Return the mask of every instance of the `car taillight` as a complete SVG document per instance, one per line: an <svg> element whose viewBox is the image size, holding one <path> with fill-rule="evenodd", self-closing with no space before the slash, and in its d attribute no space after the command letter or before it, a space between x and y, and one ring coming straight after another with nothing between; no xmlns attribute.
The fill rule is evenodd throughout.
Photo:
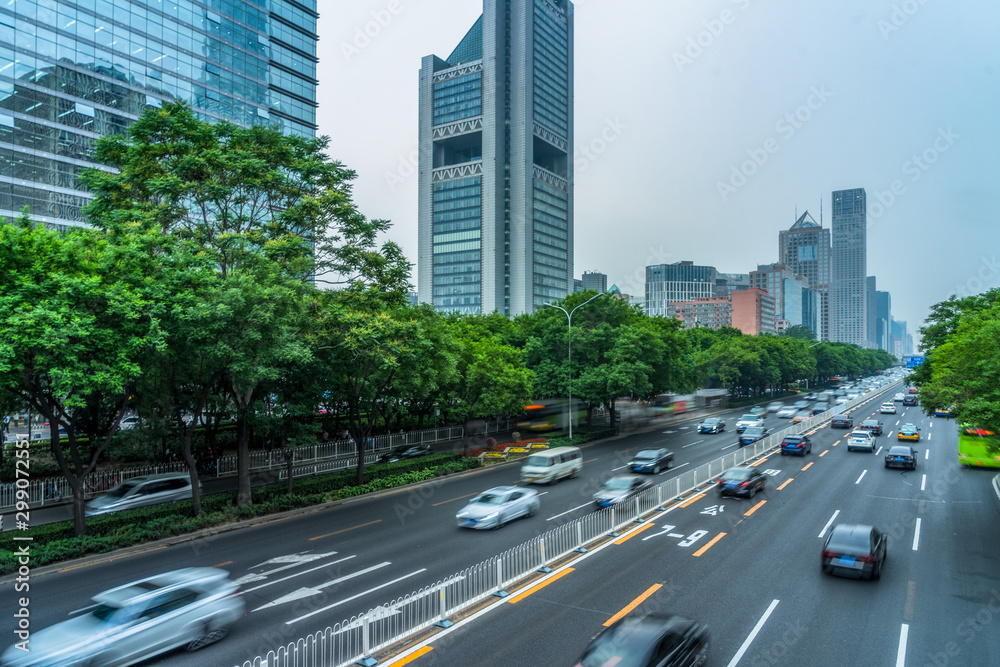
<svg viewBox="0 0 1000 667"><path fill-rule="evenodd" d="M718 481L718 486L723 486L724 484L724 480L720 479Z"/></svg>
<svg viewBox="0 0 1000 667"><path fill-rule="evenodd" d="M822 553L822 558L826 559L830 559L837 558L838 554L837 553L832 551L824 550Z"/></svg>
<svg viewBox="0 0 1000 667"><path fill-rule="evenodd" d="M747 487L748 485L748 481L745 481L741 483L741 487Z"/></svg>
<svg viewBox="0 0 1000 667"><path fill-rule="evenodd" d="M869 555L870 556L860 556L856 557L856 560L866 564L870 564L874 563L874 557Z"/></svg>

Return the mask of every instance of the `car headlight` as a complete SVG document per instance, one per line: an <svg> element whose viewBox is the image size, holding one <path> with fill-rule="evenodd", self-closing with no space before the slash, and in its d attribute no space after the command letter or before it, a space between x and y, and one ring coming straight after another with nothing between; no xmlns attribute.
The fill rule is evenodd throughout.
<svg viewBox="0 0 1000 667"><path fill-rule="evenodd" d="M486 520L495 518L499 515L499 511L498 511L487 515L483 517L483 520Z"/></svg>

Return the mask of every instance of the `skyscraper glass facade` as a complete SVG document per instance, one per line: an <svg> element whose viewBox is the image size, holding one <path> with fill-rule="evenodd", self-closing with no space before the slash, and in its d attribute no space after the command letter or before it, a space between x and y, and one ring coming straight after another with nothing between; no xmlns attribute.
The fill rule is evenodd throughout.
<svg viewBox="0 0 1000 667"><path fill-rule="evenodd" d="M830 230L822 227L806 210L790 229L780 231L779 236L779 263L787 265L795 275L803 277L810 289L817 293L816 323L811 327L817 335L817 340L830 340L829 325L829 291L832 278L832 255Z"/></svg>
<svg viewBox="0 0 1000 667"><path fill-rule="evenodd" d="M670 303L691 301L697 298L706 298L714 296L717 280L717 271L715 267L694 265L691 261L670 264L646 266L645 308L648 315L670 317L674 314Z"/></svg>
<svg viewBox="0 0 1000 667"><path fill-rule="evenodd" d="M186 101L203 120L227 120L243 125L274 124L287 134L314 137L316 130L316 0L208 0L202 3L176 0L0 0L0 159L6 168L0 170L0 216L13 217L26 205L33 218L56 227L83 224L82 208L90 198L77 181L81 169L94 166L92 155L97 137L122 132L144 111L176 98Z"/></svg>
<svg viewBox="0 0 1000 667"><path fill-rule="evenodd" d="M846 342L864 347L868 341L867 320L867 267L866 262L867 244L866 192L863 188L833 192L832 250L833 266L830 305L830 318L831 340L838 342Z"/></svg>

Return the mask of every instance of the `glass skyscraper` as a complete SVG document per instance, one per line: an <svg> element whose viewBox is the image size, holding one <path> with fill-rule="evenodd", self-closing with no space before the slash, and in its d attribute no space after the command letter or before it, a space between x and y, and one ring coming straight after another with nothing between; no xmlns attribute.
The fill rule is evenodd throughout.
<svg viewBox="0 0 1000 667"><path fill-rule="evenodd" d="M422 58L419 82L418 291L420 300L446 312L519 314L530 312L573 291L573 5L567 0L483 0L483 13L446 60L432 55Z"/></svg>
<svg viewBox="0 0 1000 667"><path fill-rule="evenodd" d="M851 343L864 348L868 342L867 319L867 266L866 262L867 242L866 194L863 188L833 192L832 245L833 268L830 295L830 319L831 341Z"/></svg>
<svg viewBox="0 0 1000 667"><path fill-rule="evenodd" d="M782 230L779 234L779 262L788 266L795 275L802 276L811 290L815 291L817 302L814 309L815 326L810 326L816 334L817 341L831 341L829 321L830 314L829 293L832 278L831 235L830 230L821 226L806 210L788 230Z"/></svg>
<svg viewBox="0 0 1000 667"><path fill-rule="evenodd" d="M270 124L286 133L314 138L316 130L316 0L14 0L0 0L0 165L0 216L15 218L26 205L33 219L58 228L85 223L81 210L90 197L77 180L81 170L91 166L95 142L102 134L121 133L145 110L177 98L185 101L205 120L227 120L241 125Z"/></svg>

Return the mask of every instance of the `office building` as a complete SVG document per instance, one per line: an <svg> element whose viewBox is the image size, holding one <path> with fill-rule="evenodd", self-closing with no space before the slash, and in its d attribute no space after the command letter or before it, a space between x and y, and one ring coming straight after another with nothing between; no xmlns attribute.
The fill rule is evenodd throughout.
<svg viewBox="0 0 1000 667"><path fill-rule="evenodd" d="M792 227L779 233L779 263L788 266L794 275L804 278L809 288L817 294L817 325L814 329L817 335L817 340L824 341L830 340L829 312L829 293L832 267L830 230L822 227L806 210L796 221Z"/></svg>
<svg viewBox="0 0 1000 667"><path fill-rule="evenodd" d="M753 335L776 332L775 316L776 310L775 299L762 289L752 287L747 290L735 291L731 294L732 314L732 326L741 330L744 334Z"/></svg>
<svg viewBox="0 0 1000 667"><path fill-rule="evenodd" d="M890 353L898 357L908 354L912 354L912 338L908 338L907 325L905 321L890 320Z"/></svg>
<svg viewBox="0 0 1000 667"><path fill-rule="evenodd" d="M750 287L762 289L775 299L776 318L787 321L786 327L806 325L816 333L816 324L812 314L815 308L810 302L810 289L805 279L795 275L789 267L780 263L758 265L757 270L749 274Z"/></svg>
<svg viewBox="0 0 1000 667"><path fill-rule="evenodd" d="M875 347L887 351L891 351L889 344L890 333L889 328L891 320L891 297L889 292L885 291L876 291L875 326Z"/></svg>
<svg viewBox="0 0 1000 667"><path fill-rule="evenodd" d="M865 347L874 349L878 347L876 341L876 292L876 276L866 276L866 340Z"/></svg>
<svg viewBox="0 0 1000 667"><path fill-rule="evenodd" d="M714 292L715 296L723 296L727 297L735 290L747 290L750 286L750 276L746 273L728 273L718 272Z"/></svg>
<svg viewBox="0 0 1000 667"><path fill-rule="evenodd" d="M867 342L867 275L866 194L863 188L835 191L832 195L832 281L830 292L830 318L831 340L855 344L864 348Z"/></svg>
<svg viewBox="0 0 1000 667"><path fill-rule="evenodd" d="M12 219L27 205L32 218L58 229L86 223L81 209L91 200L77 179L83 169L96 166L92 157L96 141L101 135L120 134L145 111L175 98L186 101L203 120L228 120L244 126L266 124L278 126L284 133L314 138L316 130L316 0L271 0L266 4L244 0L210 3L212 8L183 0L166 3L153 0L107 1L21 0L0 3L0 156L6 168L0 170L0 215Z"/></svg>
<svg viewBox="0 0 1000 667"><path fill-rule="evenodd" d="M732 306L730 296L720 297L697 298L689 301L671 303L672 317L682 321L684 328L692 328L703 327L713 329L718 329L724 326L732 326Z"/></svg>
<svg viewBox="0 0 1000 667"><path fill-rule="evenodd" d="M593 290L602 293L607 292L607 275L599 272L584 272L582 279L582 285L584 290Z"/></svg>
<svg viewBox="0 0 1000 667"><path fill-rule="evenodd" d="M573 5L567 0L483 0L483 12L446 60L430 54L422 59L419 77L418 290L422 302L432 303L436 309L466 313L528 314L547 302L558 300L573 290Z"/></svg>
<svg viewBox="0 0 1000 667"><path fill-rule="evenodd" d="M677 263L646 266L645 308L648 315L672 317L671 303L689 301L699 298L706 298L716 296L715 291L717 279L716 267L695 265L690 261L682 261Z"/></svg>

